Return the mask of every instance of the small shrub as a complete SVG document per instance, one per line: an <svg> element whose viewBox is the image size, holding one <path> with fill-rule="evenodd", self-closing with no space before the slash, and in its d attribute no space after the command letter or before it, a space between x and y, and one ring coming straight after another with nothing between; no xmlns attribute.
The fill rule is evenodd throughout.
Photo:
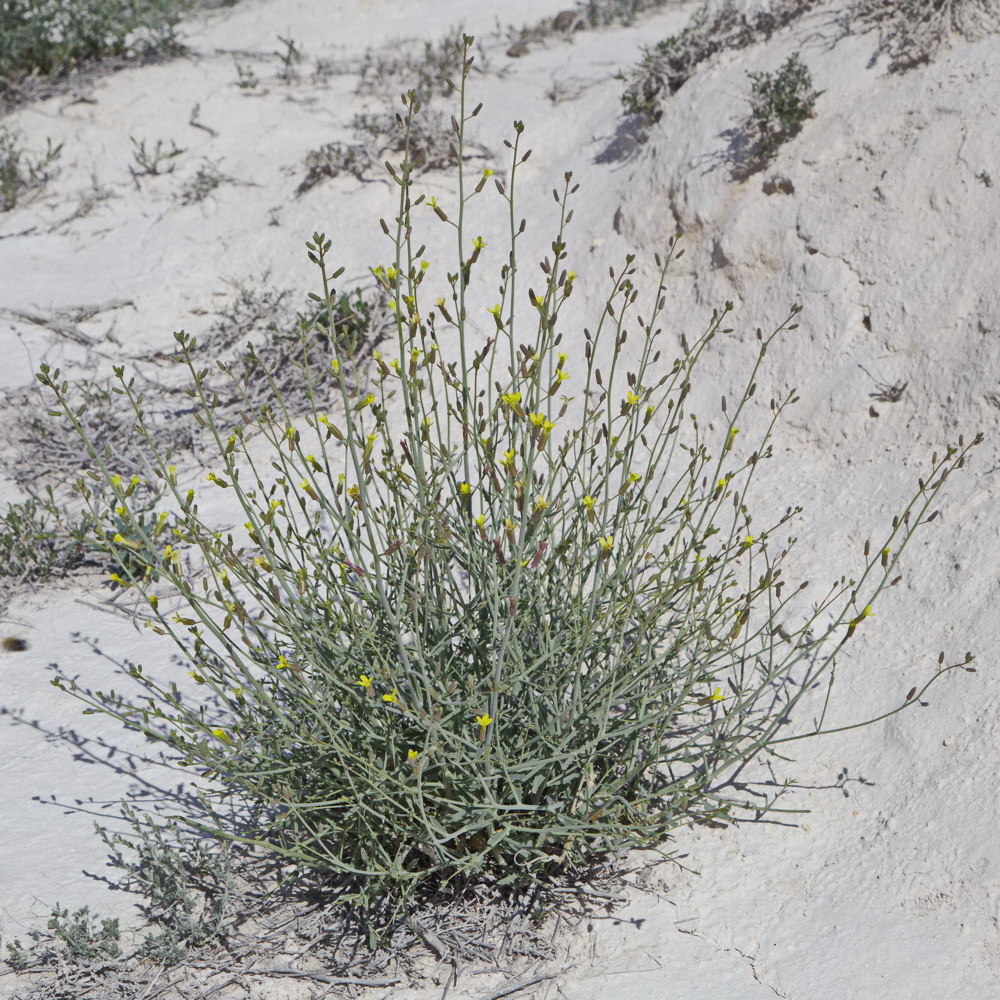
<svg viewBox="0 0 1000 1000"><path fill-rule="evenodd" d="M0 95L27 74L60 75L81 63L111 57L145 56L158 53L171 54L180 50L175 29L186 3L181 0L5 0L0 6Z"/></svg>
<svg viewBox="0 0 1000 1000"><path fill-rule="evenodd" d="M26 948L17 937L7 944L8 962L17 972L38 965L46 965L60 960L87 962L99 959L113 959L121 956L119 925L118 919L101 919L99 928L86 906L71 914L57 903L47 924L48 933L36 930L28 933L34 943Z"/></svg>
<svg viewBox="0 0 1000 1000"><path fill-rule="evenodd" d="M763 166L773 158L780 146L796 135L806 120L813 116L816 99L824 92L814 90L809 70L797 53L793 53L776 73L750 73L751 87L750 101L751 113L748 125L754 141L753 155L758 165Z"/></svg>
<svg viewBox="0 0 1000 1000"><path fill-rule="evenodd" d="M198 170L195 175L184 184L180 192L179 199L184 206L202 202L221 185L232 180L221 172L216 164L204 163Z"/></svg>
<svg viewBox="0 0 1000 1000"><path fill-rule="evenodd" d="M893 3L886 3L881 0L857 0L840 15L845 31L856 32L859 25L879 29L879 51L889 54L889 72L902 72L930 62L945 45L952 34L972 40L1000 31L1000 8L994 0L897 0Z"/></svg>
<svg viewBox="0 0 1000 1000"><path fill-rule="evenodd" d="M60 157L63 144L53 145L51 139L46 140L46 152L34 158L21 148L21 136L0 124L0 211L8 211L14 208L25 193L42 187L53 175L52 166Z"/></svg>
<svg viewBox="0 0 1000 1000"><path fill-rule="evenodd" d="M62 413L47 410L36 391L10 402L4 416L12 430L12 443L17 449L17 457L8 470L14 481L29 495L37 495L39 483L72 484L80 474L89 476L95 469L91 457L80 449L74 423L58 419ZM143 480L150 481L151 473L145 452L136 440L132 429L133 417L114 388L101 381L82 379L74 386L73 399L75 407L79 407L89 436L102 457L114 455L123 466L140 473ZM190 451L194 444L194 434L188 422L173 419L168 407L161 404L152 425L161 447L177 453ZM139 491L144 500L148 496L145 485Z"/></svg>
<svg viewBox="0 0 1000 1000"><path fill-rule="evenodd" d="M46 497L30 497L22 502L9 504L0 517L0 577L11 587L23 582L38 582L69 571L80 565L85 559L84 524L71 529L67 524L68 516L56 503L50 488Z"/></svg>
<svg viewBox="0 0 1000 1000"><path fill-rule="evenodd" d="M688 404L700 354L725 328L732 305L716 311L701 337L659 368L666 271L679 249L653 257L660 277L640 306L634 255L611 273L607 300L594 327L561 352L560 313L578 281L566 262L572 176L556 192L560 223L534 281L521 271L514 185L528 154L515 121L507 178L469 177L459 156L460 202L455 206L416 196L408 151L389 173L399 192L390 263L372 271L388 298L399 356L376 354L373 380L348 382L336 337L332 364L299 368L310 407L301 419L291 413L279 391L228 420L190 336L175 334L198 418L217 447L207 487L184 489L146 427L143 401L121 366L115 371L156 474L173 499L169 545L141 526L122 481L97 451L58 371L43 366L38 377L72 421L135 540L119 565L150 629L176 643L206 704L133 668L143 698L84 690L64 676L53 683L178 753L181 763L220 783L200 798L243 798L255 820L236 830L213 812L195 828L219 839L260 847L304 872L332 873L377 936L404 921L408 901L474 880L500 887L543 881L559 870L586 871L630 846L666 850L672 832L689 823L767 812L774 799L750 801L726 777L761 753L824 731L824 713L803 733L786 733L804 697L831 682L836 659L869 620L882 593L899 581L899 560L914 532L937 516L932 507L945 483L982 436L937 454L905 510L864 547L858 575L842 578L807 611L783 572L794 541L782 539L798 508L759 524L746 504L775 423L796 395L771 400L767 429L756 443L737 437L752 409L763 358L785 325L758 341L745 386L732 404L722 400L717 444ZM509 244L500 250L499 302L482 316L491 335L475 348L467 292L485 259L485 240L469 236L472 203L486 191L497 191L510 213ZM414 236L418 211L452 229L460 254L440 289L426 291L429 266ZM339 296L329 240L317 233L306 247L320 274L314 301L333 329ZM221 531L198 513L204 489L227 491L243 528ZM472 39L464 38L457 143L479 110L464 109ZM942 664L879 719L912 707L938 675L969 663ZM638 362L621 380L621 349L631 331L639 336ZM414 91L404 96L404 136L421 110ZM612 339L610 367L597 366L604 338ZM574 397L584 412L573 427L564 419ZM390 419L387 403L400 395L401 425Z"/></svg>
<svg viewBox="0 0 1000 1000"><path fill-rule="evenodd" d="M141 893L148 902L144 907L145 915L161 929L146 935L139 949L139 954L167 965L174 965L183 961L190 952L222 938L228 896L232 888L231 858L228 845L214 850L183 836L175 820L161 827L149 816L141 818L123 802L123 811L132 828L132 835L112 834L95 823L99 836L112 852L111 865L127 873L126 887ZM131 850L136 860L127 860L121 848Z"/></svg>
<svg viewBox="0 0 1000 1000"><path fill-rule="evenodd" d="M267 273L254 282L238 286L233 300L207 335L192 348L198 358L224 371L226 376L213 384L218 397L218 407L239 411L246 407L257 410L279 395L290 412L298 415L310 409L310 380L303 377L303 368L310 370L313 378L336 358L334 339L345 378L354 378L364 370L372 352L387 334L390 327L382 313L385 299L380 290L338 293L332 309L332 327L336 336L330 337L331 318L327 309L319 310L310 300L300 312L288 305L289 292L270 287Z"/></svg>
<svg viewBox="0 0 1000 1000"><path fill-rule="evenodd" d="M402 152L405 144L414 167L420 171L442 169L455 164L456 150L446 116L435 112L428 112L412 123L410 135L403 135L400 119L396 115L366 113L355 115L351 125L355 139L354 143L332 142L308 153L305 162L307 173L295 193L300 197L325 179L347 172L362 181L374 168L382 166L388 156L395 156Z"/></svg>
<svg viewBox="0 0 1000 1000"><path fill-rule="evenodd" d="M400 89L415 91L422 102L427 103L436 95L449 95L451 87L450 81L462 70L461 57L455 54L461 51L462 28L455 28L438 41L398 46L391 57L368 53L362 65L358 88L360 92L386 91L398 93ZM489 62L484 50L478 45L477 56L480 68L485 68Z"/></svg>
<svg viewBox="0 0 1000 1000"><path fill-rule="evenodd" d="M638 66L619 77L627 84L621 98L626 113L637 115L647 127L660 119L664 101L675 93L686 83L698 65L724 50L744 48L753 43L770 38L774 32L796 20L816 4L817 0L777 0L765 9L748 14L736 0L706 0L692 16L691 21L680 34L668 38L645 50Z"/></svg>

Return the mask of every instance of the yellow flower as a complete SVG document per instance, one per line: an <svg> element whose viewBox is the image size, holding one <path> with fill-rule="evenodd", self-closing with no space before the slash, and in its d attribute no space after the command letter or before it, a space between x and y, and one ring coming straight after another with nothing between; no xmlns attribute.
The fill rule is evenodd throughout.
<svg viewBox="0 0 1000 1000"><path fill-rule="evenodd" d="M357 683L365 689L367 690L371 688L373 681L372 677L364 674L360 674Z"/></svg>
<svg viewBox="0 0 1000 1000"><path fill-rule="evenodd" d="M640 481L642 477L638 474L633 472L629 476L629 483Z"/></svg>
<svg viewBox="0 0 1000 1000"><path fill-rule="evenodd" d="M564 370L560 370L555 373L557 378L560 382L565 380L569 377L568 373Z"/></svg>
<svg viewBox="0 0 1000 1000"><path fill-rule="evenodd" d="M467 482L462 482L459 486L459 490L462 495L469 495L471 492L471 485Z"/></svg>
<svg viewBox="0 0 1000 1000"><path fill-rule="evenodd" d="M494 720L491 717L488 712L475 717L475 721L479 726L479 731L480 741L484 742L485 740L487 729Z"/></svg>
<svg viewBox="0 0 1000 1000"><path fill-rule="evenodd" d="M753 544L754 540L754 535L749 534L744 537L743 542L744 547L749 548Z"/></svg>
<svg viewBox="0 0 1000 1000"><path fill-rule="evenodd" d="M639 402L641 398L640 396L633 393L634 392L629 391L627 395L626 402L627 405L633 405Z"/></svg>
<svg viewBox="0 0 1000 1000"><path fill-rule="evenodd" d="M482 529L484 529L486 517L485 514L481 514L481 515L473 519L476 524Z"/></svg>
<svg viewBox="0 0 1000 1000"><path fill-rule="evenodd" d="M515 457L515 449L508 449L505 453L504 458L501 464L506 467L513 466Z"/></svg>
<svg viewBox="0 0 1000 1000"><path fill-rule="evenodd" d="M494 170L487 168L483 168L483 176L487 178L494 174Z"/></svg>
<svg viewBox="0 0 1000 1000"><path fill-rule="evenodd" d="M289 664L287 660L283 654L280 654L276 663L276 668L280 670L288 668Z"/></svg>
<svg viewBox="0 0 1000 1000"><path fill-rule="evenodd" d="M543 497L540 496L536 498L535 505L535 510L540 513L543 510L549 505L547 500Z"/></svg>
<svg viewBox="0 0 1000 1000"><path fill-rule="evenodd" d="M535 414L531 414L530 417L531 422L536 426L540 426L544 424L546 418L544 414L539 412Z"/></svg>
<svg viewBox="0 0 1000 1000"><path fill-rule="evenodd" d="M592 496L588 495L583 498L582 503L588 510L592 510L596 502Z"/></svg>
<svg viewBox="0 0 1000 1000"><path fill-rule="evenodd" d="M407 756L410 761L415 761L419 756L419 752L412 748L408 750Z"/></svg>
<svg viewBox="0 0 1000 1000"><path fill-rule="evenodd" d="M716 687L710 697L711 702L720 702L724 700L725 696L723 695L720 687Z"/></svg>
<svg viewBox="0 0 1000 1000"><path fill-rule="evenodd" d="M394 687L391 693L382 695L382 700L387 703L398 704L397 690Z"/></svg>
<svg viewBox="0 0 1000 1000"><path fill-rule="evenodd" d="M481 236L477 236L473 241L473 246L475 250L480 250L488 246Z"/></svg>
<svg viewBox="0 0 1000 1000"><path fill-rule="evenodd" d="M609 535L605 538L600 538L598 539L603 551L606 553L610 552L613 546L613 535Z"/></svg>
<svg viewBox="0 0 1000 1000"><path fill-rule="evenodd" d="M511 392L509 393L503 394L502 399L503 402L512 407L516 407L520 403L521 397L521 392Z"/></svg>
<svg viewBox="0 0 1000 1000"><path fill-rule="evenodd" d="M216 728L212 730L212 734L218 738L221 741L230 746L233 746L233 741L229 735L221 728Z"/></svg>

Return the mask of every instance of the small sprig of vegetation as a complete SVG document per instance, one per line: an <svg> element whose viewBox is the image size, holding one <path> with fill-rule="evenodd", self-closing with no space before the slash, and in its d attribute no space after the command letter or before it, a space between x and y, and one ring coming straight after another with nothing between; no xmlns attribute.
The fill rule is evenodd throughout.
<svg viewBox="0 0 1000 1000"><path fill-rule="evenodd" d="M760 522L747 505L778 421L797 398L794 390L763 403L756 396L765 358L800 310L768 336L758 333L744 387L716 413L717 433L689 409L693 383L705 348L729 332L730 302L714 312L701 335L661 365L666 273L681 252L673 239L653 260L658 278L641 300L634 254L610 272L606 302L580 342L563 345L562 310L577 286L565 239L577 187L568 172L558 190L555 237L533 280L522 271L516 191L526 159L523 123L514 122L507 176L469 175L462 155L467 129L480 110L465 104L473 40L465 36L458 54L457 195L441 203L417 193L408 142L389 175L399 194L393 222L380 223L391 241L391 262L372 267L393 319L397 357L375 352L372 380L347 379L339 337L330 336L331 363L309 364L311 327L299 327L306 414L294 415L277 385L265 401L246 398L238 413L225 409L191 336L175 334L197 419L215 449L207 485L187 486L153 437L134 378L116 365L117 388L132 407L135 432L169 501L152 528L135 515L121 456L99 452L60 372L43 365L37 377L81 436L100 484L129 528L117 568L150 629L175 643L204 702L134 666L130 672L143 696L87 690L63 675L53 682L86 704L166 745L218 786L199 795L208 815L191 823L204 834L260 849L306 873L328 873L377 938L406 923L409 902L429 894L442 901L463 884L487 884L493 892L591 868L634 846L668 852L670 836L688 823L767 813L787 784L760 800L727 783L736 769L797 739L858 727L912 708L935 679L972 659L939 667L877 718L832 729L826 721L835 665L900 577L900 560L914 534L936 519L940 491L982 436L934 454L909 503L863 547L855 576L842 576L808 608L784 571L795 542L786 536L798 507ZM485 239L470 234L473 203L487 192L501 197L510 224L501 250L498 301L482 314L486 333L470 317L472 285L489 256ZM416 238L420 213L451 231L458 256L437 290L424 288L435 275ZM306 246L319 277L312 300L334 330L339 299L331 242L318 232ZM204 491L226 491L241 529L222 529L202 512ZM243 798L254 820L236 828L210 806L213 798ZM422 110L412 90L403 97L404 137ZM801 725L808 698L818 698L812 723ZM95 498L93 482L80 481L83 499ZM576 399L583 414L565 420Z"/></svg>
<svg viewBox="0 0 1000 1000"><path fill-rule="evenodd" d="M814 89L810 72L797 53L793 53L775 73L748 73L751 83L750 103L751 113L746 126L753 142L752 159L756 168L762 167L772 160L780 146L800 132L804 122L814 115L815 102L823 92Z"/></svg>
<svg viewBox="0 0 1000 1000"><path fill-rule="evenodd" d="M225 183L232 182L231 178L222 173L218 166L213 163L207 162L198 168L197 173L183 185L179 195L180 202L185 205L189 205L202 202L220 186Z"/></svg>
<svg viewBox="0 0 1000 1000"><path fill-rule="evenodd" d="M52 168L62 153L63 143L53 145L52 140L47 138L45 153L34 156L25 151L21 144L21 135L0 124L0 211L8 211L14 208L26 193L39 189L53 177Z"/></svg>
<svg viewBox="0 0 1000 1000"><path fill-rule="evenodd" d="M155 143L148 146L146 140L138 140L134 137L130 137L133 147L133 158L135 165L129 168L134 178L145 176L157 176L163 173L168 173L176 169L176 158L182 155L186 150L177 146L176 142L171 139L169 147L163 140L157 139Z"/></svg>
<svg viewBox="0 0 1000 1000"><path fill-rule="evenodd" d="M278 35L278 40L282 48L274 53L280 62L282 67L278 74L279 78L286 82L290 82L298 77L298 68L303 59L303 53L299 46L293 39Z"/></svg>

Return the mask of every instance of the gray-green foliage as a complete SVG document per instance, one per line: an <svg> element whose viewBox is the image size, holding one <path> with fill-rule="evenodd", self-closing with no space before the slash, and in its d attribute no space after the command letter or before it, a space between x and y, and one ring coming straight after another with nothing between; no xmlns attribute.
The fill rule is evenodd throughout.
<svg viewBox="0 0 1000 1000"><path fill-rule="evenodd" d="M210 848L183 835L174 821L159 825L150 816L140 817L124 802L122 811L132 827L130 835L112 834L95 823L96 832L111 851L110 864L125 873L123 888L142 894L144 914L157 929L145 934L135 953L165 965L177 965L193 951L222 939L233 882L229 846ZM17 938L6 942L7 963L16 971L63 962L85 962L122 957L118 919L99 918L84 907L71 914L57 903L45 930L31 930L28 935L32 943L26 946Z"/></svg>
<svg viewBox="0 0 1000 1000"><path fill-rule="evenodd" d="M102 958L113 959L121 955L118 919L101 919L98 926L96 916L91 915L88 907L82 907L71 915L68 909L56 904L47 925L48 931L32 930L28 935L33 943L26 948L18 938L6 943L7 960L13 969L21 971L30 967L50 964L58 960L89 961Z"/></svg>
<svg viewBox="0 0 1000 1000"><path fill-rule="evenodd" d="M134 525L147 532L154 529L150 508L155 499L147 493L124 520L113 503L98 516L73 511L57 500L50 486L43 495L33 495L24 501L9 504L0 515L0 588L10 589L22 583L39 583L62 576L85 567L116 569L119 559L112 553L127 557L128 545L133 539Z"/></svg>
<svg viewBox="0 0 1000 1000"><path fill-rule="evenodd" d="M824 707L805 725L800 700L831 682L838 655L868 621L881 594L899 580L899 559L913 533L933 519L938 492L978 439L934 455L909 504L864 550L856 576L841 578L807 610L783 570L794 545L786 534L798 508L759 522L746 506L774 428L796 393L759 404L755 393L766 354L794 317L756 344L743 390L716 415L717 433L689 410L693 382L705 347L728 332L729 304L714 313L701 336L661 364L665 274L678 249L653 257L659 279L642 295L632 254L611 274L605 305L579 344L563 344L562 311L578 280L569 268L566 230L576 186L565 176L551 250L530 279L517 254L524 229L514 195L525 159L522 122L514 122L507 175L470 177L462 152L470 119L465 97L471 39L465 38L456 132L458 196L441 202L416 194L408 147L388 173L398 192L389 263L373 268L393 315L397 357L376 356L372 381L348 380L336 336L332 365L310 365L307 323L297 372L309 402L303 417L288 410L281 393L225 411L192 337L175 335L198 419L214 446L214 471L189 486L155 446L133 378L115 369L155 475L167 492L173 519L166 530L141 526L114 461L97 453L58 373L43 365L38 378L73 422L131 530L118 572L131 587L147 626L177 644L205 703L133 667L141 697L84 690L65 676L54 681L89 706L135 727L222 786L203 797L240 797L256 809L257 822L237 831L214 813L197 828L226 840L259 846L307 871L335 873L378 930L390 927L412 895L473 878L508 886L591 865L628 846L668 850L671 833L688 823L770 810L773 798L752 800L724 783L735 768L792 740L826 731ZM468 289L489 257L483 239L469 236L474 203L487 192L502 199L510 222L501 250L498 303L483 316L492 336L474 345ZM416 235L423 219L451 230L460 255L437 288ZM339 296L330 240L317 233L307 246L321 283L313 298L335 328ZM235 511L225 530L199 512L204 490L224 491ZM413 91L404 97L404 135L421 110ZM767 427L759 440L745 441L747 420ZM572 425L564 418L573 399L584 408ZM623 348L630 334L635 345L629 370ZM883 718L917 703L904 697Z"/></svg>
<svg viewBox="0 0 1000 1000"><path fill-rule="evenodd" d="M361 180L384 163L387 157L396 157L402 152L405 141L415 168L421 171L444 168L455 164L455 150L445 116L439 113L429 112L413 123L409 136L402 135L402 120L397 115L364 113L355 115L351 123L353 142L334 141L309 152L305 159L306 175L297 189L297 195L302 195L324 180L346 172Z"/></svg>
<svg viewBox="0 0 1000 1000"><path fill-rule="evenodd" d="M889 55L889 71L902 72L932 61L953 35L975 40L1000 31L1000 7L995 0L895 0L891 4L880 0L856 0L840 15L846 30L856 31L859 25L866 28L877 27L879 34L879 49Z"/></svg>
<svg viewBox="0 0 1000 1000"><path fill-rule="evenodd" d="M22 145L22 135L0 124L0 212L13 209L25 193L43 186L53 175L52 167L62 154L62 144L55 145L48 138L44 154L31 155Z"/></svg>
<svg viewBox="0 0 1000 1000"><path fill-rule="evenodd" d="M638 65L621 76L627 85L621 98L626 113L638 115L646 125L656 123L662 114L664 102L685 84L699 64L724 50L744 48L756 42L766 40L776 31L794 21L816 4L817 0L778 0L764 9L748 13L737 0L707 0L694 13L688 25L677 35L671 36L646 49Z"/></svg>
<svg viewBox="0 0 1000 1000"><path fill-rule="evenodd" d="M45 496L30 497L24 501L9 504L0 515L0 578L9 586L24 582L40 581L68 571L79 565L85 557L85 545L80 527L69 528L67 514L56 502L50 489Z"/></svg>
<svg viewBox="0 0 1000 1000"><path fill-rule="evenodd" d="M190 951L218 940L222 935L232 883L229 847L211 848L183 836L175 820L160 826L149 816L141 818L123 802L123 811L132 828L132 837L111 833L95 823L95 829L112 852L110 864L126 873L128 887L140 893L147 901L144 907L146 914L161 930L145 935L138 954L170 965L183 961ZM134 860L127 860L122 847L134 855Z"/></svg>
<svg viewBox="0 0 1000 1000"><path fill-rule="evenodd" d="M5 0L0 5L0 94L30 72L51 75L64 73L80 63L112 56L124 56L175 52L178 47L175 29L181 14L190 6L185 0Z"/></svg>
<svg viewBox="0 0 1000 1000"><path fill-rule="evenodd" d="M455 28L439 40L396 46L392 55L368 53L361 68L359 91L366 92L387 90L391 93L398 93L401 89L415 91L423 102L428 102L436 95L448 95L451 87L450 83L462 69L461 57L455 54L460 51L462 28ZM485 52L479 47L476 55L481 68L488 64Z"/></svg>
<svg viewBox="0 0 1000 1000"><path fill-rule="evenodd" d="M810 72L797 53L793 53L775 73L750 73L751 89L749 99L752 111L747 125L754 141L752 155L758 165L764 165L772 159L781 145L797 134L806 120L813 116L816 99L824 92L814 90Z"/></svg>

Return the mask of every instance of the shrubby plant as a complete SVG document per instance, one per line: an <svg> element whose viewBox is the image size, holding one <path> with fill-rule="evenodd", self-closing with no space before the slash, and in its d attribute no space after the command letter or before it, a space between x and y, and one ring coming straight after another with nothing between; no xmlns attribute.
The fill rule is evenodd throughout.
<svg viewBox="0 0 1000 1000"><path fill-rule="evenodd" d="M354 116L351 124L354 142L333 141L309 152L305 159L306 175L295 192L299 197L324 180L346 172L361 180L376 167L381 167L388 156L397 157L403 150L402 120L395 115L363 113ZM449 167L455 164L455 152L449 137L446 117L436 112L428 112L412 122L409 134L405 137L415 169L422 171Z"/></svg>
<svg viewBox="0 0 1000 1000"><path fill-rule="evenodd" d="M30 497L21 502L9 503L0 517L0 581L8 587L23 582L40 581L58 573L67 571L80 564L84 556L84 545L79 535L68 527L66 514L56 502L50 488L45 496Z"/></svg>
<svg viewBox="0 0 1000 1000"><path fill-rule="evenodd" d="M175 821L165 824L168 837L152 818L139 816L125 803L122 808L133 829L131 838L96 827L101 838L111 851L111 865L127 873L129 882L149 900L144 910L161 929L144 937L138 953L169 965L180 963L191 950L218 940L222 936L229 895L233 887L230 852L226 846L220 853L182 836ZM136 860L126 860L122 847L134 852Z"/></svg>
<svg viewBox="0 0 1000 1000"><path fill-rule="evenodd" d="M0 94L28 74L58 75L66 72L82 62L114 56L144 55L177 51L179 47L175 31L179 18L188 5L184 0L6 0L0 7Z"/></svg>
<svg viewBox="0 0 1000 1000"><path fill-rule="evenodd" d="M621 99L626 113L636 115L649 127L661 118L664 103L686 83L698 65L720 52L730 49L739 49L768 38L776 31L790 24L816 4L817 0L777 0L764 9L749 13L735 0L706 0L695 12L687 26L679 34L671 36L646 49L638 65L620 77L627 83Z"/></svg>
<svg viewBox="0 0 1000 1000"><path fill-rule="evenodd" d="M759 335L743 393L723 407L718 440L688 408L699 358L714 339L728 332L729 303L675 359L660 361L666 271L681 252L671 240L648 295L640 295L633 256L611 271L608 298L593 328L565 346L562 312L578 281L569 266L566 234L575 187L568 173L559 192L557 233L535 279L523 273L516 194L524 161L523 124L514 122L508 176L468 175L463 148L471 112L464 97L472 39L459 51L462 79L452 138L457 151L458 194L452 203L417 195L409 146L389 172L399 194L395 219L380 223L392 242L391 262L373 268L394 316L395 357L376 352L373 381L348 380L338 338L329 365L313 365L305 324L298 372L310 403L304 417L290 413L279 391L264 404L247 395L240 419L228 420L192 337L177 333L177 360L188 369L195 415L216 448L215 467L195 489L156 447L134 379L115 369L156 477L173 501L149 526L133 516L130 471L96 450L58 372L43 366L38 377L79 430L95 469L82 494L111 488L124 521L117 575L134 593L149 628L174 640L190 667L187 687L131 669L143 696L86 691L64 676L53 683L177 752L181 762L216 784L201 793L208 817L195 828L229 842L260 846L305 872L335 873L376 932L389 929L417 892L440 892L480 878L499 886L542 880L555 870L583 870L622 849L647 846L669 856L669 837L679 826L776 808L725 786L735 767L797 739L827 731L824 708L804 733L786 729L823 685L829 686L837 657L869 620L884 591L899 581L899 557L916 530L935 518L934 501L977 440L935 455L913 498L865 551L856 577L841 579L807 611L783 569L794 542L781 540L798 507L765 524L754 520L746 503L775 424L795 395L773 400L762 440L744 444L764 358L798 309L772 335ZM487 246L469 225L469 212L490 191L504 201L510 225L496 304L484 314L490 336L476 343L470 302ZM434 274L416 235L421 216L451 228L460 253L442 289L426 290ZM321 285L313 297L333 330L338 295L331 242L317 233L307 246ZM257 821L237 830L220 819L212 802L228 795L253 805ZM206 489L230 497L240 526L222 530L202 511ZM404 137L421 109L413 90L403 98ZM948 665L878 719L912 706ZM632 336L637 364L625 372L624 344ZM578 424L566 418L573 401L583 404Z"/></svg>
<svg viewBox="0 0 1000 1000"><path fill-rule="evenodd" d="M797 134L806 120L813 116L816 99L824 92L813 90L811 74L797 53L793 53L775 73L750 73L751 87L750 99L751 113L748 123L748 128L753 138L753 156L758 166L763 166L773 158L780 146Z"/></svg>
<svg viewBox="0 0 1000 1000"><path fill-rule="evenodd" d="M436 95L447 95L450 91L449 83L463 70L461 58L463 31L457 26L435 42L427 41L410 46L396 47L393 55L389 56L367 53L361 68L358 90L363 93L388 91L398 93L402 89L415 91L422 102L426 103ZM479 46L476 53L482 68L488 64L485 51Z"/></svg>
<svg viewBox="0 0 1000 1000"><path fill-rule="evenodd" d="M117 958L121 953L118 919L101 919L100 925L86 906L71 914L68 909L56 904L47 923L47 932L35 930L28 933L33 944L26 946L17 938L6 944L7 961L15 971L22 971L30 967L49 964L61 958L82 961Z"/></svg>
<svg viewBox="0 0 1000 1000"><path fill-rule="evenodd" d="M124 802L122 812L131 825L131 836L110 833L95 823L99 836L111 851L110 863L125 873L126 888L141 892L148 902L142 908L159 930L145 934L134 954L167 965L177 965L193 950L218 941L223 937L233 883L229 849L213 850L180 835L176 822L160 827L150 816L140 817ZM97 917L85 906L70 916L68 909L56 904L45 930L33 930L28 933L31 943L25 946L18 937L5 942L6 962L17 972L65 962L76 964L102 959L123 958L118 919ZM134 855L134 860L127 860L122 848Z"/></svg>
<svg viewBox="0 0 1000 1000"><path fill-rule="evenodd" d="M889 5L878 0L856 0L840 16L846 30L855 30L859 24L865 27L877 27L879 31L879 50L889 55L889 72L902 72L931 61L946 44L952 33L973 40L1000 31L1000 10L994 0L899 0Z"/></svg>

